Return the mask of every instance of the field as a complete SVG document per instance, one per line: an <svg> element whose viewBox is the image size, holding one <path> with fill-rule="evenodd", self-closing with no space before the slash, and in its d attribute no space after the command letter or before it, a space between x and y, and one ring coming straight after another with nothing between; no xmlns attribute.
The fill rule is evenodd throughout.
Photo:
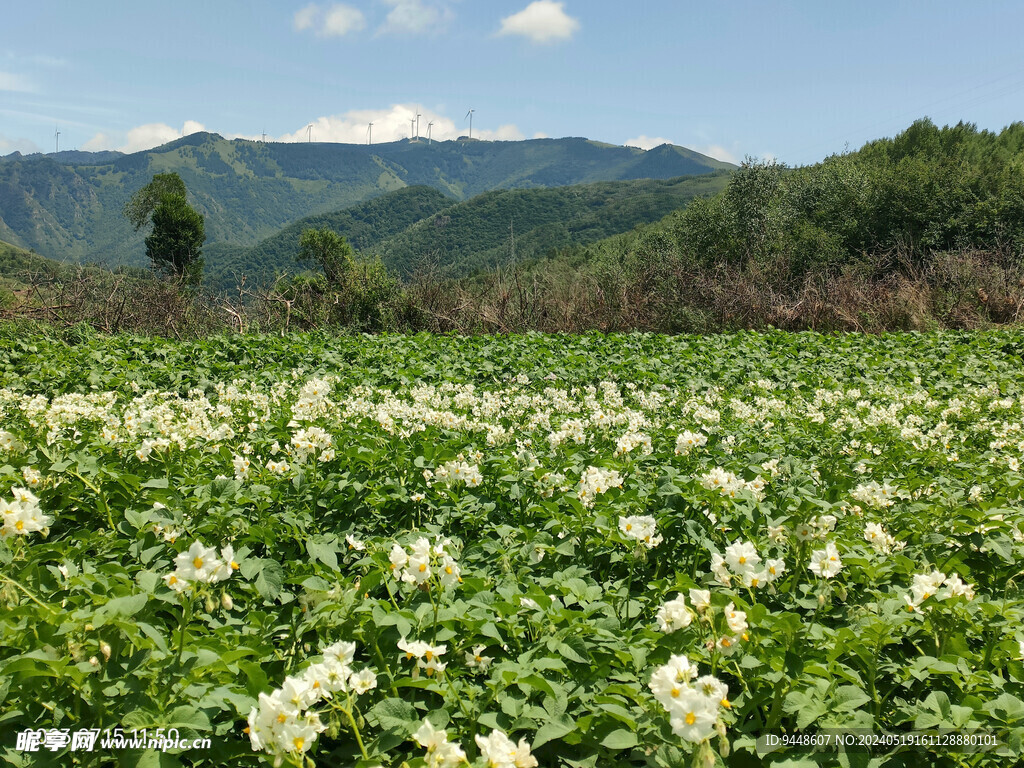
<svg viewBox="0 0 1024 768"><path fill-rule="evenodd" d="M1024 333L1004 332L842 336L772 332L703 337L526 335L506 337L356 336L219 337L193 343L0 326L0 756L15 765L392 766L795 766L1009 765L1021 754L1024 735L1024 510L1020 461L1024 452ZM864 748L835 746L871 734L947 735L942 743ZM764 745L798 734L834 738L821 749ZM159 750L173 736L210 743ZM78 734L101 729L90 753Z"/></svg>

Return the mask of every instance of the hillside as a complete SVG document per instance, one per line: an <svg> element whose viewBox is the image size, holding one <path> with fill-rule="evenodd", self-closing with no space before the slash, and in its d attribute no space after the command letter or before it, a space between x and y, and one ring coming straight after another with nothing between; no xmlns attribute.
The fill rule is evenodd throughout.
<svg viewBox="0 0 1024 768"><path fill-rule="evenodd" d="M133 232L121 213L124 202L158 172L177 171L189 190L190 202L206 219L207 242L253 245L300 218L339 210L407 186L426 185L461 201L489 190L548 187L603 181L705 174L734 167L683 148L665 145L650 151L609 145L580 138L547 139L513 142L453 141L427 143L407 141L371 145L263 143L241 140L228 141L215 134L197 133L148 151L133 154L66 152L53 156L12 154L0 161L0 239L57 259L144 265L142 234Z"/></svg>
<svg viewBox="0 0 1024 768"><path fill-rule="evenodd" d="M383 240L451 205L451 198L430 187L415 186L400 189L339 211L303 218L252 247L240 246L218 242L203 249L206 263L206 284L215 291L232 290L244 274L247 284L267 284L277 273L298 271L304 268L296 262L299 238L305 229L329 228L345 236L357 251L367 251Z"/></svg>
<svg viewBox="0 0 1024 768"><path fill-rule="evenodd" d="M304 229L327 227L345 236L358 252L380 256L385 265L404 275L410 273L423 258L434 261L455 277L511 260L529 259L566 246L583 245L657 220L685 206L694 196L711 196L725 187L729 175L721 173L676 179L606 182L549 189L509 190L483 193L465 202L452 204L451 199L428 187L409 187L335 213L308 217L292 224L252 248L218 244L206 248L207 284L215 290L231 290L243 273L249 284L269 282L276 272L297 271L298 240Z"/></svg>
<svg viewBox="0 0 1024 768"><path fill-rule="evenodd" d="M424 256L447 268L451 275L457 276L491 268L497 264L536 258L556 249L591 243L661 219L672 212L685 207L694 197L715 195L728 184L728 174L717 173L698 177L682 177L677 179L606 182L538 190L512 190L489 192L450 207L379 243L374 250L386 265L401 273L409 273Z"/></svg>

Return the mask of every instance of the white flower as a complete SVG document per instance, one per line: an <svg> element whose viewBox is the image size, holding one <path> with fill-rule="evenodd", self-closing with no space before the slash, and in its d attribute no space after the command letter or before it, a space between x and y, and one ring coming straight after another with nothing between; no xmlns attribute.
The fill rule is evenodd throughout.
<svg viewBox="0 0 1024 768"><path fill-rule="evenodd" d="M361 695L377 686L377 677L371 669L367 668L352 674L349 678L348 683L351 688L357 695Z"/></svg>
<svg viewBox="0 0 1024 768"><path fill-rule="evenodd" d="M465 652L465 659L468 668L478 669L482 672L486 671L494 658L482 655L486 647L483 645L478 645L470 652Z"/></svg>
<svg viewBox="0 0 1024 768"><path fill-rule="evenodd" d="M346 542L348 543L349 549L357 551L364 551L366 547L364 543L360 541L352 534L348 534L346 537Z"/></svg>
<svg viewBox="0 0 1024 768"><path fill-rule="evenodd" d="M770 559L766 561L766 569L765 569L767 581L770 583L780 578L786 569L785 562L781 559Z"/></svg>
<svg viewBox="0 0 1024 768"><path fill-rule="evenodd" d="M737 610L731 601L726 607L724 611L727 623L731 631L737 634L743 633L748 627L746 619L746 613L742 611Z"/></svg>
<svg viewBox="0 0 1024 768"><path fill-rule="evenodd" d="M683 596L679 595L672 600L667 602L658 610L657 617L659 627L662 632L668 633L688 627L692 621L692 615Z"/></svg>
<svg viewBox="0 0 1024 768"><path fill-rule="evenodd" d="M619 528L625 537L639 542L650 549L661 543L662 537L656 533L656 520L650 516L631 516L619 518Z"/></svg>
<svg viewBox="0 0 1024 768"><path fill-rule="evenodd" d="M829 542L824 550L818 550L814 552L811 557L811 561L808 567L816 576L823 578L830 579L837 575L842 568L842 563L838 551L833 543Z"/></svg>
<svg viewBox="0 0 1024 768"><path fill-rule="evenodd" d="M532 755L528 744L525 738L519 740L518 745L511 741L506 734L499 730L495 730L485 738L479 735L475 735L475 740L488 768L536 768L538 762Z"/></svg>
<svg viewBox="0 0 1024 768"><path fill-rule="evenodd" d="M206 546L196 539L188 550L178 555L175 559L175 563L179 577L189 581L210 582L215 574L224 564L217 556L216 550Z"/></svg>
<svg viewBox="0 0 1024 768"><path fill-rule="evenodd" d="M725 561L732 572L738 575L755 570L760 563L761 559L751 542L739 542L730 545L726 550Z"/></svg>
<svg viewBox="0 0 1024 768"><path fill-rule="evenodd" d="M448 741L447 731L435 729L431 723L425 719L419 728L412 736L419 746L427 750L426 763L429 768L455 768L466 761L466 756L459 745Z"/></svg>
<svg viewBox="0 0 1024 768"><path fill-rule="evenodd" d="M689 591L689 597L694 609L703 614L710 605L710 590L704 590L692 588Z"/></svg>
<svg viewBox="0 0 1024 768"><path fill-rule="evenodd" d="M674 733L681 738L692 743L698 743L710 738L715 731L718 709L707 697L694 690L685 690L669 710L670 716L670 724Z"/></svg>

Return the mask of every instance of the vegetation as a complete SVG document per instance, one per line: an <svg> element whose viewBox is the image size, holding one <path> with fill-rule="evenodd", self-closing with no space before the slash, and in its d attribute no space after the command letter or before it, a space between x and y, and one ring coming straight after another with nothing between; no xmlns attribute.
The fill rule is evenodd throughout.
<svg viewBox="0 0 1024 768"><path fill-rule="evenodd" d="M3 526L0 541L0 718L9 730L98 728L97 761L208 766L303 765L508 765L511 752L520 766L841 765L1009 765L1024 748L1024 598L1019 571L1024 552L1023 482L1016 439L1024 396L1020 332L839 336L744 333L711 337L603 336L414 337L313 334L256 337L216 336L196 342L0 326L0 506ZM760 736L827 734L831 729L856 733L953 732L958 742L823 750L767 745ZM69 764L76 756L66 741L31 753L16 750L13 737L2 746L8 761ZM161 745L169 730L203 748Z"/></svg>
<svg viewBox="0 0 1024 768"><path fill-rule="evenodd" d="M306 229L329 229L343 236L357 252L372 253L376 244L451 205L452 199L431 187L416 186L399 189L339 211L304 218L284 228L274 235L249 248L221 243L206 248L209 266L207 284L212 291L233 292L242 280L249 286L271 285L280 274L291 272L299 253L299 238Z"/></svg>
<svg viewBox="0 0 1024 768"><path fill-rule="evenodd" d="M152 181L136 193L125 205L124 213L137 231L147 223L152 223L152 231L145 239L146 253L154 270L182 281L184 285L197 288L202 278L203 261L201 251L205 238L204 219L187 203L184 183L176 173L155 175Z"/></svg>
<svg viewBox="0 0 1024 768"><path fill-rule="evenodd" d="M63 153L59 156L0 157L0 239L61 260L144 266L140 238L119 214L132 192L146 184L154 174L177 173L187 186L193 207L204 217L209 242L252 246L300 218L339 210L407 186L426 185L460 201L492 189L560 186L606 180L674 177L707 173L733 167L679 147L663 147L650 153L573 138L507 142L397 142L370 146L302 143L267 144L242 140L228 141L214 134L197 133L148 151L120 156L109 152L83 159L89 153ZM207 268L218 270L210 251Z"/></svg>

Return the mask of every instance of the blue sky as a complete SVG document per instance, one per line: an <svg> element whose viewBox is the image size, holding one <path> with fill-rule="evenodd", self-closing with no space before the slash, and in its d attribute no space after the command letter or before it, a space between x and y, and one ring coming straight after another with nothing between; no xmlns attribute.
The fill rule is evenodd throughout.
<svg viewBox="0 0 1024 768"><path fill-rule="evenodd" d="M926 114L940 125L964 120L994 131L1024 118L1024 2L929 1L685 2L678 0L357 0L310 2L210 0L9 3L0 20L0 153L54 150L56 128L62 149L143 149L202 128L228 136L285 140L364 142L372 120L374 143L410 136L409 118L420 114L419 134L445 140L468 132L467 110L473 109L473 136L494 139L575 136L648 148L666 140L727 160L771 156L791 165L807 164L901 130Z"/></svg>

